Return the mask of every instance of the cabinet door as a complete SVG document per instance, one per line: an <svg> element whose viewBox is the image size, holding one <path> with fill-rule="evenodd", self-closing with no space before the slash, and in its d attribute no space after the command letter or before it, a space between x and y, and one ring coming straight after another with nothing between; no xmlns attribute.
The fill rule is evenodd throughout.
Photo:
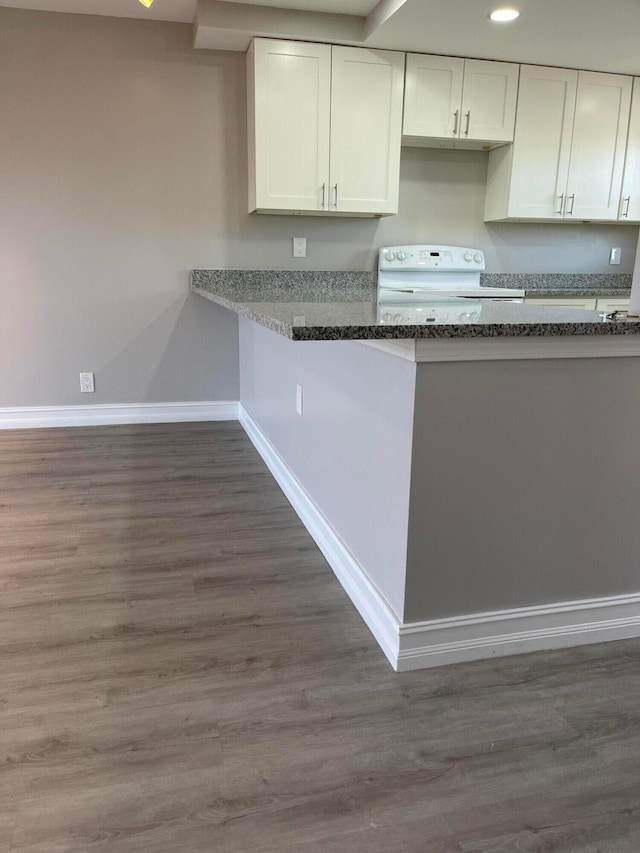
<svg viewBox="0 0 640 853"><path fill-rule="evenodd" d="M633 93L626 154L621 203L619 213L619 217L622 222L632 221L636 222L640 221L640 78L635 78L633 84Z"/></svg>
<svg viewBox="0 0 640 853"><path fill-rule="evenodd" d="M480 140L491 142L508 142L513 141L518 87L519 65L510 63L479 60L464 60L464 81L459 135L461 139Z"/></svg>
<svg viewBox="0 0 640 853"><path fill-rule="evenodd" d="M407 54L403 134L409 136L445 138L457 138L460 127L464 64L464 60L459 58L413 54Z"/></svg>
<svg viewBox="0 0 640 853"><path fill-rule="evenodd" d="M541 219L562 218L569 167L578 75L574 70L529 66L521 66L517 117L512 155L513 159L509 192L508 216L516 218Z"/></svg>
<svg viewBox="0 0 640 853"><path fill-rule="evenodd" d="M606 298L600 298L597 300L596 309L600 311L605 311L609 313L616 311L629 311L630 299L628 298L622 298L608 297Z"/></svg>
<svg viewBox="0 0 640 853"><path fill-rule="evenodd" d="M263 39L255 39L249 55L249 155L250 209L322 211L324 185L325 210L328 203L331 76L331 49L330 45ZM252 185L256 191L252 198Z"/></svg>
<svg viewBox="0 0 640 853"><path fill-rule="evenodd" d="M565 218L584 220L616 220L618 216L632 88L632 78L615 74L579 71L578 85L565 214Z"/></svg>
<svg viewBox="0 0 640 853"><path fill-rule="evenodd" d="M402 103L404 72L404 53L334 46L332 52L330 179L330 210L344 213L383 214L396 213L398 208L399 176L402 123Z"/></svg>

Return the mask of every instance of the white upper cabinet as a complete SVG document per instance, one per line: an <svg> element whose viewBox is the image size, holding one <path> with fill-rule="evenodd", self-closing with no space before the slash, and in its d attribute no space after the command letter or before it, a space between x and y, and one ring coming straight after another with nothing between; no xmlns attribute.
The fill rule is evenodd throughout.
<svg viewBox="0 0 640 853"><path fill-rule="evenodd" d="M624 75L407 53L399 52L256 37L248 53L249 211L265 213L301 213L330 216L377 216L397 213L401 145L489 149L485 220L640 222L640 81Z"/></svg>
<svg viewBox="0 0 640 853"><path fill-rule="evenodd" d="M579 71L574 127L564 216L579 220L616 220L618 216L632 91L632 78L619 75Z"/></svg>
<svg viewBox="0 0 640 853"><path fill-rule="evenodd" d="M513 146L492 151L489 158L485 219L521 218L526 219L562 219L570 159L578 76L578 71L523 65L520 72L517 119Z"/></svg>
<svg viewBox="0 0 640 853"><path fill-rule="evenodd" d="M404 55L396 52L334 46L332 56L331 132L330 159L330 202L332 210L338 212L390 214L397 212L398 204L404 65Z"/></svg>
<svg viewBox="0 0 640 853"><path fill-rule="evenodd" d="M448 139L451 147L479 147L489 144L502 144L513 140L519 68L517 64L414 54L407 54L403 132L407 144L442 146Z"/></svg>
<svg viewBox="0 0 640 853"><path fill-rule="evenodd" d="M248 53L249 212L302 213L333 215L382 215L397 213L398 199L404 69L404 53L256 38Z"/></svg>
<svg viewBox="0 0 640 853"><path fill-rule="evenodd" d="M618 216L631 92L631 78L619 75L530 66L521 66L517 119L513 146L490 151L485 212L485 221L512 219L575 221L592 220L606 221L616 220Z"/></svg>
<svg viewBox="0 0 640 853"><path fill-rule="evenodd" d="M458 139L462 101L464 60L459 58L411 54L407 54L406 71L403 134L408 136Z"/></svg>
<svg viewBox="0 0 640 853"><path fill-rule="evenodd" d="M460 138L484 141L494 143L513 141L519 74L519 65L495 61L465 60L460 130Z"/></svg>
<svg viewBox="0 0 640 853"><path fill-rule="evenodd" d="M279 40L255 39L248 53L249 201L250 211L261 209L276 211L281 210L322 211L323 195L326 210L328 205L329 177L331 70L331 45L302 43Z"/></svg>
<svg viewBox="0 0 640 853"><path fill-rule="evenodd" d="M624 174L619 216L621 222L640 222L640 78L635 78L633 84L633 94L629 127Z"/></svg>

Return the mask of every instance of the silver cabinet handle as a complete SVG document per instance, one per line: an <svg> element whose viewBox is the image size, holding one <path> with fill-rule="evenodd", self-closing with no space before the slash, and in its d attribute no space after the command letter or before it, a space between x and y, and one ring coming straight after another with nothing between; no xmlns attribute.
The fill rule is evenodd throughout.
<svg viewBox="0 0 640 853"><path fill-rule="evenodd" d="M337 209L338 207L338 186L337 182L334 186L334 208Z"/></svg>
<svg viewBox="0 0 640 853"><path fill-rule="evenodd" d="M624 212L622 213L622 217L628 217L629 213L630 201L630 196L628 196L623 199L623 203L626 203L626 207L624 208Z"/></svg>
<svg viewBox="0 0 640 853"><path fill-rule="evenodd" d="M564 199L564 193L563 193L559 195L560 201L559 211L558 209L556 212L557 214L562 215L563 211Z"/></svg>
<svg viewBox="0 0 640 853"><path fill-rule="evenodd" d="M465 136L469 136L470 122L470 109L466 114L466 121Z"/></svg>
<svg viewBox="0 0 640 853"><path fill-rule="evenodd" d="M458 132L459 114L459 110L456 110L454 114L454 122L453 137L457 136Z"/></svg>
<svg viewBox="0 0 640 853"><path fill-rule="evenodd" d="M325 201L326 187L326 183L322 183L322 201L321 206L324 210L325 206Z"/></svg>
<svg viewBox="0 0 640 853"><path fill-rule="evenodd" d="M566 215L570 215L569 216L573 215L575 200L575 194L573 194L567 198L571 199L571 209L567 211L566 210Z"/></svg>

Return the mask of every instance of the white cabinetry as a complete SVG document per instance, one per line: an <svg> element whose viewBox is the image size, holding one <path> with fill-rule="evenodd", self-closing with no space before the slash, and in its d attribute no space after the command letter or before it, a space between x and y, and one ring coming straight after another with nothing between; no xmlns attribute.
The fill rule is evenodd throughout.
<svg viewBox="0 0 640 853"><path fill-rule="evenodd" d="M337 213L392 214L398 211L399 177L403 91L404 55L400 53L334 46L332 50L331 139L329 165L331 193L331 209Z"/></svg>
<svg viewBox="0 0 640 853"><path fill-rule="evenodd" d="M568 174L577 87L577 71L531 66L521 66L517 118L513 146L492 151L489 156L485 220L513 218L524 219L540 219L561 218Z"/></svg>
<svg viewBox="0 0 640 853"><path fill-rule="evenodd" d="M329 188L328 166L330 141L331 49L330 45L255 39L248 53L249 201L250 210L263 209L274 211L302 210L307 211L322 210L323 185L326 208Z"/></svg>
<svg viewBox="0 0 640 853"><path fill-rule="evenodd" d="M402 53L257 38L248 53L249 210L268 213L305 213L323 215L379 215L396 213L398 204L404 61Z"/></svg>
<svg viewBox="0 0 640 853"><path fill-rule="evenodd" d="M631 299L627 298L605 297L607 298L598 298L596 305L596 310L601 311L605 311L609 313L616 311L628 311Z"/></svg>
<svg viewBox="0 0 640 853"><path fill-rule="evenodd" d="M403 132L405 144L444 147L448 141L450 147L481 147L488 144L503 144L513 140L519 65L510 63L415 54L407 54Z"/></svg>
<svg viewBox="0 0 640 853"><path fill-rule="evenodd" d="M528 296L524 299L526 304L533 305L556 307L567 307L591 310L596 310L609 313L616 311L627 311L629 307L630 298L612 297L556 297L552 296L542 297Z"/></svg>
<svg viewBox="0 0 640 853"><path fill-rule="evenodd" d="M564 216L580 220L616 220L618 216L632 89L632 78L618 75L580 71L578 75L578 86L573 136L564 212Z"/></svg>
<svg viewBox="0 0 640 853"><path fill-rule="evenodd" d="M633 84L633 94L625 163L624 175L619 217L622 222L640 222L640 78L635 78Z"/></svg>
<svg viewBox="0 0 640 853"><path fill-rule="evenodd" d="M525 300L525 304L541 306L556 307L564 307L591 310L595 310L597 301L596 298L568 297L555 297L551 296L545 297L526 296Z"/></svg>
<svg viewBox="0 0 640 853"><path fill-rule="evenodd" d="M522 65L514 145L490 152L485 213L485 220L524 219L581 221L586 220L610 221L618 218L631 94L632 78L619 75Z"/></svg>

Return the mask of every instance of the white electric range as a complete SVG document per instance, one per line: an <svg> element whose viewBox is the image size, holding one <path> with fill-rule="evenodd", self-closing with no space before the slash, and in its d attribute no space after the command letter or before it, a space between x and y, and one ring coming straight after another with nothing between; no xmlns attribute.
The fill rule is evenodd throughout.
<svg viewBox="0 0 640 853"><path fill-rule="evenodd" d="M484 254L481 250L465 247L425 245L383 247L379 253L378 278L378 322L396 325L401 324L414 325L424 323L472 322L480 317L483 302L496 301L524 302L525 291L517 289L481 287L480 274L485 268Z"/></svg>

